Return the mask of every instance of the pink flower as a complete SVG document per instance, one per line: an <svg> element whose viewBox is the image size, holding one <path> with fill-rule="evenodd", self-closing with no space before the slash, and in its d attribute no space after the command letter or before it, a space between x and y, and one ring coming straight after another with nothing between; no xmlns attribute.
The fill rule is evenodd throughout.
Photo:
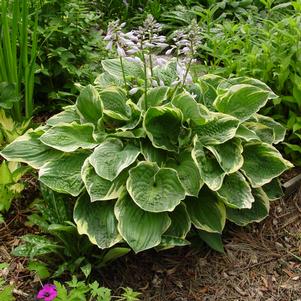
<svg viewBox="0 0 301 301"><path fill-rule="evenodd" d="M37 298L37 299L41 299L45 301L51 301L55 299L57 295L57 293L56 286L52 284L45 284L40 290L38 293Z"/></svg>

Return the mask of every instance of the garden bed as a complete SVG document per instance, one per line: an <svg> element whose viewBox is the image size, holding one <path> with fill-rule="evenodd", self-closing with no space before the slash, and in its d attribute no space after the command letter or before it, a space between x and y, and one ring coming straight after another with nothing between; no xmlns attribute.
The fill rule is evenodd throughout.
<svg viewBox="0 0 301 301"><path fill-rule="evenodd" d="M132 254L121 259L100 271L98 280L105 286L113 289L129 286L143 293L142 300L200 301L204 300L245 300L294 301L301 300L301 188L287 199L283 199L272 203L270 216L263 222L243 228L229 224L224 234L225 254L219 254L204 246L200 248L189 247L156 253L155 251L148 251L136 256ZM31 300L41 283L26 268L26 260L10 256L11 249L19 244L21 235L35 232L35 229L25 227L26 215L30 213L26 208L27 202L23 199L15 203L14 212L0 228L1 242L0 262L9 262L10 266L7 277L16 288L15 292L16 300L24 301ZM33 198L34 190L25 196L29 200Z"/></svg>

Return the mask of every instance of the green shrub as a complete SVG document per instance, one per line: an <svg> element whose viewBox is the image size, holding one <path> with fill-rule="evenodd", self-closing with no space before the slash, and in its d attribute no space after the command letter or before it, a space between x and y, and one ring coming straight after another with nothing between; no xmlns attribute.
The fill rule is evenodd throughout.
<svg viewBox="0 0 301 301"><path fill-rule="evenodd" d="M196 38L199 32L194 23L177 43L177 54L185 53L187 60L172 60L164 64L153 65L156 59L151 52L152 47L161 46L164 37L156 35L160 27L150 16L137 32L123 34L117 22L111 24L106 39L114 41L119 54L125 55L131 45L141 55L142 61L137 57L133 59L121 58L102 61L104 72L97 78L94 84L83 87L75 105L66 107L64 111L50 118L45 125L30 131L6 147L1 154L8 160L24 162L39 170L39 180L53 190L78 197L73 215L79 233L87 235L92 243L103 249L125 242L136 252L156 247L162 249L190 244L186 238L192 225L200 232L200 236L211 246L220 251L219 240L227 219L239 225L262 221L269 213L269 201L278 197L279 187L276 177L293 165L284 159L273 145L283 141L285 134L285 128L270 118L257 113L270 100L277 97L268 86L258 80L244 77L228 79L212 75L207 75L193 80L188 71L199 43ZM137 42L141 38L137 47L128 41L128 37Z"/></svg>

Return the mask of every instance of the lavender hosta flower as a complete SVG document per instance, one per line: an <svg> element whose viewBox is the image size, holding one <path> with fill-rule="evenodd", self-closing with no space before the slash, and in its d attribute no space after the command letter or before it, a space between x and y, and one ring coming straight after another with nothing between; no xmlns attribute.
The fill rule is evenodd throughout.
<svg viewBox="0 0 301 301"><path fill-rule="evenodd" d="M193 82L192 76L190 75L189 70L187 71L188 66L182 62L183 63L178 62L176 68L177 73L178 77L178 80L174 81L171 85L176 85L180 83L181 83L184 85L188 84L192 84Z"/></svg>
<svg viewBox="0 0 301 301"><path fill-rule="evenodd" d="M57 293L56 286L52 284L45 284L40 290L37 295L37 299L39 299L45 301L50 301L54 300L57 296Z"/></svg>

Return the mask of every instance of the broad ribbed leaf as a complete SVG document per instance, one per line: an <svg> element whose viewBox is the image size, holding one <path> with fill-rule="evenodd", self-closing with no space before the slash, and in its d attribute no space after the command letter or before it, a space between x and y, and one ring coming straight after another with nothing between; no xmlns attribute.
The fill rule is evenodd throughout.
<svg viewBox="0 0 301 301"><path fill-rule="evenodd" d="M220 112L231 115L237 118L242 121L244 121L248 119L262 107L265 105L269 97L269 92L258 87L247 84L237 84L229 88L226 93L218 96L214 103L214 105L217 109Z"/></svg>
<svg viewBox="0 0 301 301"><path fill-rule="evenodd" d="M97 175L93 167L89 162L89 159L87 159L82 167L81 173L82 179L84 183L91 200L91 202L98 201L110 200L118 198L120 193L124 187L128 176L127 172L122 172L115 180L111 181L104 179Z"/></svg>
<svg viewBox="0 0 301 301"><path fill-rule="evenodd" d="M156 162L158 165L159 166L165 164L166 159L167 155L165 151L164 150L153 147L152 143L147 139L143 139L145 140L141 140L141 152L143 155L146 161Z"/></svg>
<svg viewBox="0 0 301 301"><path fill-rule="evenodd" d="M97 147L92 154L89 159L91 164L94 168L96 172L99 176L103 178L111 181L115 179L122 171L133 163L137 158L141 150L135 146L131 144L124 146L120 139L112 139L106 140Z"/></svg>
<svg viewBox="0 0 301 301"><path fill-rule="evenodd" d="M241 173L237 172L232 174L225 176L222 187L217 191L217 195L223 200L226 205L233 208L242 209L249 209L252 207L252 203L255 201L253 196L252 191L248 183Z"/></svg>
<svg viewBox="0 0 301 301"><path fill-rule="evenodd" d="M167 213L154 213L148 212L143 210L133 202L128 194L123 194L118 200L115 206L115 214L118 221L118 228L119 232L132 249L137 253L151 248L156 246L160 244L162 234L166 231L169 226L171 222L169 218Z"/></svg>
<svg viewBox="0 0 301 301"><path fill-rule="evenodd" d="M259 138L254 131L250 130L248 127L243 124L240 124L236 132L235 137L241 138L242 139L248 142L252 140L260 140Z"/></svg>
<svg viewBox="0 0 301 301"><path fill-rule="evenodd" d="M39 180L47 186L53 190L62 193L70 194L73 196L78 196L82 190L84 185L81 178L81 168L86 158L88 157L89 153L74 153L70 154L67 154L57 160L49 162L42 166L39 172Z"/></svg>
<svg viewBox="0 0 301 301"><path fill-rule="evenodd" d="M200 83L199 82L202 92L202 102L205 106L211 110L214 109L213 104L217 96L216 88L208 82L205 81L207 80L202 80L201 78Z"/></svg>
<svg viewBox="0 0 301 301"><path fill-rule="evenodd" d="M226 217L226 210L224 204L218 200L216 195L212 193L209 189L203 188L200 193L198 198L188 198L185 202L187 209L189 215L194 226L199 229L209 232L216 233L221 233L225 225Z"/></svg>
<svg viewBox="0 0 301 301"><path fill-rule="evenodd" d="M213 154L219 163L222 168L227 174L232 173L233 173L239 170L243 164L243 158L242 156L243 148L239 139L235 138L232 139L222 144L211 146L207 146L206 148L210 150Z"/></svg>
<svg viewBox="0 0 301 301"><path fill-rule="evenodd" d="M272 118L265 116L257 114L256 113L255 117L259 123L263 124L273 129L274 135L274 139L273 143L277 144L278 143L284 140L285 135L286 131L285 127L283 126L279 123L273 120Z"/></svg>
<svg viewBox="0 0 301 301"><path fill-rule="evenodd" d="M218 252L223 253L224 253L224 249L221 237L221 234L215 233L210 233L205 231L199 230L198 233L201 239L211 248Z"/></svg>
<svg viewBox="0 0 301 301"><path fill-rule="evenodd" d="M61 124L53 127L46 131L40 138L43 144L44 144L64 152L73 152L79 148L89 149L93 148L97 145L93 138L93 126L89 124L78 124L74 122L70 124Z"/></svg>
<svg viewBox="0 0 301 301"><path fill-rule="evenodd" d="M235 78L223 79L219 84L217 88L217 90L218 94L222 94L226 93L229 88L234 85L243 84L245 84L255 86L263 90L268 93L269 100L270 99L274 99L278 97L265 83L257 79L252 78L248 77L239 77Z"/></svg>
<svg viewBox="0 0 301 301"><path fill-rule="evenodd" d="M267 195L270 201L273 201L283 197L284 194L279 179L275 178L270 182L261 187Z"/></svg>
<svg viewBox="0 0 301 301"><path fill-rule="evenodd" d="M283 172L294 166L289 162L282 158L281 154L272 146L266 143L252 142L244 145L244 150L243 155L244 159L244 163L242 167L242 170L249 180L253 188L254 187L259 187L270 182L274 178L278 176Z"/></svg>
<svg viewBox="0 0 301 301"><path fill-rule="evenodd" d="M143 161L129 171L129 177L127 181L127 190L136 204L144 210L154 212L173 211L176 206L185 198L185 191L179 179L176 171L170 168L159 168L157 164L155 163Z"/></svg>
<svg viewBox="0 0 301 301"><path fill-rule="evenodd" d="M64 107L64 111L61 112L53 116L47 120L46 124L50 126L55 126L59 124L66 123L70 123L75 122L80 123L80 118L76 110L76 106L74 105L70 105L72 106L68 106Z"/></svg>
<svg viewBox="0 0 301 301"><path fill-rule="evenodd" d="M223 171L218 162L214 157L208 155L205 149L199 140L197 136L194 139L194 147L191 153L194 160L198 167L200 172L201 178L208 187L212 190L219 190L222 185L223 180L226 173Z"/></svg>
<svg viewBox="0 0 301 301"><path fill-rule="evenodd" d="M131 130L137 127L140 122L142 117L141 112L137 105L130 100L129 99L126 103L130 108L132 113L131 114L130 120L124 125L123 126L118 128L117 130L125 131L130 130Z"/></svg>
<svg viewBox="0 0 301 301"><path fill-rule="evenodd" d="M88 194L83 194L77 201L74 210L73 218L77 226L78 233L82 235L87 235L90 241L97 246L102 249L109 248L119 242L122 238L118 232L117 225L117 221L114 214L114 210L115 202L111 201L103 202L97 202L91 203Z"/></svg>
<svg viewBox="0 0 301 301"><path fill-rule="evenodd" d="M271 144L273 143L275 138L273 129L263 124L256 122L250 121L248 121L243 123L243 125L247 127L250 130L254 132L259 139L261 141L266 143Z"/></svg>
<svg viewBox="0 0 301 301"><path fill-rule="evenodd" d="M95 124L96 125L103 115L103 105L100 99L99 93L97 91L92 85L88 85L81 90L80 94L77 99L76 104L77 110L80 116L84 121Z"/></svg>
<svg viewBox="0 0 301 301"><path fill-rule="evenodd" d="M182 184L185 189L187 195L198 196L199 191L203 183L201 179L199 170L190 153L192 152L186 151L181 153L176 159L177 160L171 159L166 162L166 166L172 168L177 171L180 180Z"/></svg>
<svg viewBox="0 0 301 301"><path fill-rule="evenodd" d="M252 192L255 199L255 201L252 205L252 209L235 209L227 207L227 219L236 224L242 226L244 226L250 223L255 222L259 222L263 220L268 215L269 211L269 200L267 196L263 191L262 189L254 189Z"/></svg>
<svg viewBox="0 0 301 301"><path fill-rule="evenodd" d="M181 110L183 114L184 120L191 120L197 124L203 124L206 122L206 118L207 114L204 114L201 109L202 105L197 103L193 97L188 93L186 92L187 93L182 93L175 96L176 97L172 99L172 104L176 107ZM203 111L206 110L204 106Z"/></svg>
<svg viewBox="0 0 301 301"><path fill-rule="evenodd" d="M220 113L212 113L213 120L208 121L206 124L193 127L193 131L198 135L200 141L205 145L210 145L221 144L233 138L239 125L239 120L231 116Z"/></svg>
<svg viewBox="0 0 301 301"><path fill-rule="evenodd" d="M164 107L158 107L154 108L152 107L147 110L145 116L143 125L146 131L147 135L152 142L154 146L160 148L171 151L178 151L178 140L182 130L182 114L180 110L176 108Z"/></svg>
<svg viewBox="0 0 301 301"><path fill-rule="evenodd" d="M27 132L27 133L13 141L12 143L7 146L2 150L1 154L6 160L26 163L35 168L39 168L46 163L53 160L56 160L64 154L56 150L51 149L47 146L42 143L39 139L44 132L41 130L37 130L33 131L31 130Z"/></svg>
<svg viewBox="0 0 301 301"><path fill-rule="evenodd" d="M120 59L107 59L102 61L102 66L105 71L111 75L118 78L123 80L123 71L124 69L125 76L127 76L137 78L144 78L144 74L142 62L141 63L132 61L130 62L125 59L123 59L123 70L122 69Z"/></svg>
<svg viewBox="0 0 301 301"><path fill-rule="evenodd" d="M127 103L127 99L126 92L122 89L118 87L109 87L105 89L103 89L100 93L100 97L103 103L104 109L104 114L114 119L127 121L130 120L131 116L131 108Z"/></svg>
<svg viewBox="0 0 301 301"><path fill-rule="evenodd" d="M138 105L144 110L146 110L150 107L152 107L159 106L163 104L164 100L166 100L169 89L169 87L165 86L159 86L161 87L157 87L148 89L147 94L147 104L146 106L145 99L145 95L143 94L139 101Z"/></svg>
<svg viewBox="0 0 301 301"><path fill-rule="evenodd" d="M169 216L171 220L171 224L168 229L164 234L164 236L167 236L180 238L184 239L189 231L191 227L191 221L187 211L185 205L182 201L175 209L173 212L169 213Z"/></svg>
<svg viewBox="0 0 301 301"><path fill-rule="evenodd" d="M97 89L100 90L104 88L106 88L110 86L122 86L124 83L123 78L118 78L114 76L113 76L107 72L104 72L97 76L93 84L94 84Z"/></svg>

